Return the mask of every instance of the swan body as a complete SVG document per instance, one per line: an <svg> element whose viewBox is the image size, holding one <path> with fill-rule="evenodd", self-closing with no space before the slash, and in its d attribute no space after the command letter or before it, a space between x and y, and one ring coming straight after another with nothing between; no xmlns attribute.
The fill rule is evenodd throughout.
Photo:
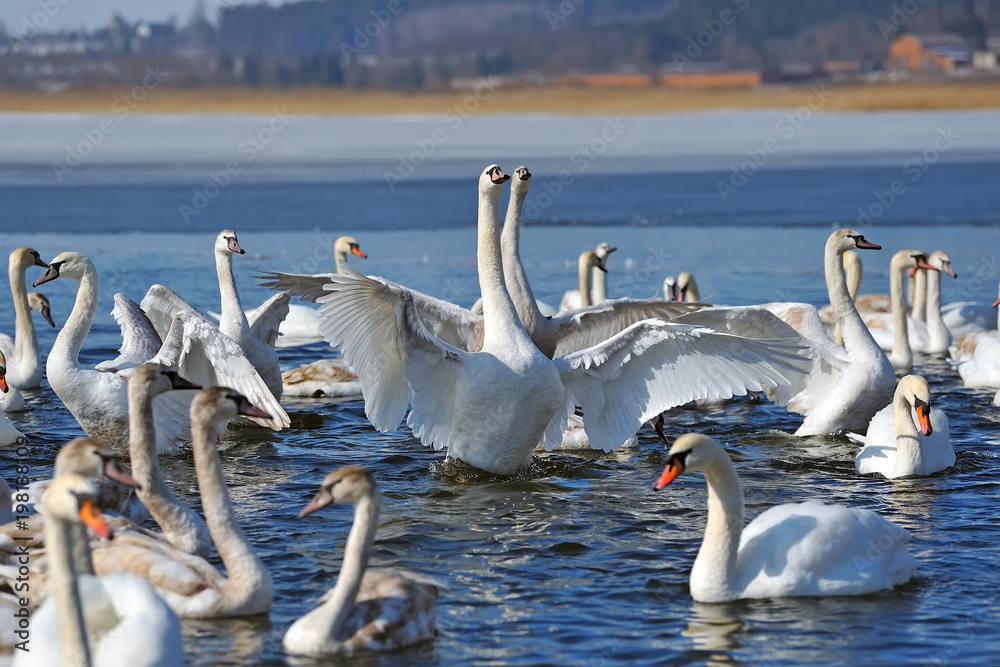
<svg viewBox="0 0 1000 667"><path fill-rule="evenodd" d="M697 398L721 398L788 381L783 374L798 372L795 340L759 341L718 333L704 327L649 320L635 324L600 345L550 361L528 337L506 288L501 260L497 204L506 175L494 164L480 178L478 262L484 309L482 352L467 352L445 343L429 332L417 314L413 295L402 287L349 270L347 276L331 276L320 310L326 340L340 347L362 382L367 417L380 432L396 429L410 404L408 424L423 444L448 451L448 456L495 474L510 475L527 466L538 443L549 449L561 442L568 415L577 404L584 409L586 433L595 447L606 451L619 446L647 420L665 410Z"/></svg>
<svg viewBox="0 0 1000 667"><path fill-rule="evenodd" d="M876 413L869 425L866 436L849 434L851 438L864 446L855 459L856 470L862 474L879 473L890 479L909 476L927 476L950 467L955 463L955 453L949 441L948 418L940 409L931 409L929 388L925 379L919 376L908 375L899 380L892 403Z"/></svg>
<svg viewBox="0 0 1000 667"><path fill-rule="evenodd" d="M952 302L942 306L942 317L945 325L954 340L970 333L989 330L995 328L997 317L996 311L987 304L970 301Z"/></svg>
<svg viewBox="0 0 1000 667"><path fill-rule="evenodd" d="M48 267L41 259L38 252L32 248L22 247L14 250L9 257L8 274L14 308L15 326L15 335L12 341L6 334L0 340L0 349L8 358L9 364L7 381L16 389L33 389L41 386L43 367L36 333L31 316L31 310L37 310L53 327L48 301L44 296L36 292L28 293L26 287L26 272L29 267L35 266Z"/></svg>
<svg viewBox="0 0 1000 667"><path fill-rule="evenodd" d="M362 398L362 387L357 375L347 362L342 359L322 359L282 373L284 388L284 396L316 398L320 397L337 398Z"/></svg>
<svg viewBox="0 0 1000 667"><path fill-rule="evenodd" d="M602 241L595 249L593 253L600 262L600 266L595 265L589 268L589 272L586 278L581 278L582 289L569 290L564 293L560 303L559 312L569 311L581 309L587 305L603 303L607 298L606 286L607 280L607 271L604 265L609 254L618 248ZM526 169L522 166L515 170L514 180L515 185L512 185L512 195L517 182L519 169ZM585 291L590 294L589 303L585 305L581 297ZM555 313L543 313L543 315L550 316ZM510 204L514 203L513 195ZM508 223L505 221L505 231Z"/></svg>
<svg viewBox="0 0 1000 667"><path fill-rule="evenodd" d="M970 333L955 340L949 350L951 356L965 386L979 388L1000 388L1000 319L995 319L995 329ZM1000 306L1000 297L993 304L994 309Z"/></svg>
<svg viewBox="0 0 1000 667"><path fill-rule="evenodd" d="M0 351L0 409L3 413L23 411L26 407L23 397L18 390L10 385L6 378L8 371L6 357L4 352Z"/></svg>
<svg viewBox="0 0 1000 667"><path fill-rule="evenodd" d="M206 524L227 572L226 576L201 557L183 552L160 541L138 534L125 534L93 551L94 569L98 575L119 571L132 572L148 580L175 613L182 618L219 618L267 613L274 598L273 580L240 528L231 503L217 449L218 439L228 420L240 415L261 416L262 411L252 406L246 398L228 388L214 387L200 391L191 404L191 417L195 466Z"/></svg>
<svg viewBox="0 0 1000 667"><path fill-rule="evenodd" d="M84 522L106 539L112 535L93 502L98 490L86 478L76 475L61 475L53 482L46 499L45 528L52 594L31 616L31 652L18 652L14 660L15 667L65 665L123 667L171 667L185 664L180 627L177 618L144 580L129 574L118 573L99 578L77 574L74 562L75 547L73 543L82 532L73 529Z"/></svg>
<svg viewBox="0 0 1000 667"><path fill-rule="evenodd" d="M705 534L690 576L690 592L694 601L714 603L739 599L802 596L860 595L891 588L909 581L917 565L906 545L911 537L906 530L873 512L814 501L771 507L744 527L744 500L739 478L726 451L708 437L698 434L685 434L676 440L670 451L666 469L653 488L661 490L685 471L704 471L708 487L708 516Z"/></svg>
<svg viewBox="0 0 1000 667"><path fill-rule="evenodd" d="M303 517L331 504L349 502L355 505L355 517L347 542L343 564L335 586L321 600L321 605L293 623L284 636L283 643L286 651L295 654L317 656L372 651L396 650L435 637L435 601L442 584L430 578L399 570L366 570L374 541L380 506L377 486L370 472L358 467L346 467L331 472L324 481L317 496L299 514Z"/></svg>
<svg viewBox="0 0 1000 667"><path fill-rule="evenodd" d="M852 249L881 249L855 231L847 228L834 231L826 242L824 254L825 275L830 301L844 337L844 347L838 346L825 330L813 305L798 303L763 304L763 308L768 309L814 344L807 353L814 361L809 376L792 378L792 385L767 392L780 403L786 403L789 410L806 416L795 436L828 434L842 429L859 431L864 429L873 415L891 398L895 384L893 368L866 328L850 297L841 259L843 253Z"/></svg>
<svg viewBox="0 0 1000 667"><path fill-rule="evenodd" d="M22 444L28 441L26 436L18 430L16 426L4 412L0 410L0 447L8 447L12 445Z"/></svg>

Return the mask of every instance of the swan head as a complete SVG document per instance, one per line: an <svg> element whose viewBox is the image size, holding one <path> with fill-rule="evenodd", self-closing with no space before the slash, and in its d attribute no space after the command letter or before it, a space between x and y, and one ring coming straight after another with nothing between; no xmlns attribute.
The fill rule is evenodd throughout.
<svg viewBox="0 0 1000 667"><path fill-rule="evenodd" d="M220 232L217 237L215 244L215 250L216 254L224 254L228 255L237 254L245 254L245 252L240 246L235 231L227 229Z"/></svg>
<svg viewBox="0 0 1000 667"><path fill-rule="evenodd" d="M172 390L184 390L201 389L202 387L189 381L182 377L175 371L156 363L145 363L137 368L128 379L129 390L147 394L151 397L159 395Z"/></svg>
<svg viewBox="0 0 1000 667"><path fill-rule="evenodd" d="M337 257L346 258L349 253L366 259L367 255L360 249L360 245L354 237L348 236L341 236L336 239L334 247L334 252Z"/></svg>
<svg viewBox="0 0 1000 667"><path fill-rule="evenodd" d="M234 390L224 387L210 387L200 391L192 402L190 413L192 422L208 422L214 424L225 424L229 420L238 416L258 417L272 419L272 415L254 406L245 396Z"/></svg>
<svg viewBox="0 0 1000 667"><path fill-rule="evenodd" d="M515 168L511 181L511 189L512 193L527 193L530 188L530 182L531 174L525 166L522 165Z"/></svg>
<svg viewBox="0 0 1000 667"><path fill-rule="evenodd" d="M827 247L833 248L836 252L843 253L849 250L864 249L881 250L881 246L866 240L863 234L852 229L848 228L843 228L834 231L827 240Z"/></svg>
<svg viewBox="0 0 1000 667"><path fill-rule="evenodd" d="M579 267L581 271L588 271L592 268L596 268L606 273L608 273L603 260L594 251L586 251L580 255L579 262Z"/></svg>
<svg viewBox="0 0 1000 667"><path fill-rule="evenodd" d="M680 294L678 301L686 301L699 300L696 298L689 298L689 292L692 297L696 295L700 296L697 284L692 274L686 271L679 274L677 280L677 284Z"/></svg>
<svg viewBox="0 0 1000 667"><path fill-rule="evenodd" d="M83 254L71 251L67 251L59 254L49 262L46 272L33 283L33 287L64 277L69 277L79 280L85 275L95 273L93 263Z"/></svg>
<svg viewBox="0 0 1000 667"><path fill-rule="evenodd" d="M947 274L953 278L957 278L957 274L952 267L950 257L945 251L937 250L930 254L927 262L941 272Z"/></svg>
<svg viewBox="0 0 1000 667"><path fill-rule="evenodd" d="M40 313L45 320L53 327L56 327L51 314L49 300L41 292L31 292L27 294L29 307L34 310Z"/></svg>
<svg viewBox="0 0 1000 667"><path fill-rule="evenodd" d="M721 456L726 456L724 450L713 440L707 436L696 433L688 433L678 438L670 448L667 463L663 473L654 485L654 490L661 490L686 471L702 471L709 467Z"/></svg>
<svg viewBox="0 0 1000 667"><path fill-rule="evenodd" d="M680 302L682 299L678 282L675 276L670 275L665 278L663 284L663 288L664 300L668 302Z"/></svg>
<svg viewBox="0 0 1000 667"><path fill-rule="evenodd" d="M104 521L97 503L98 489L91 481L84 476L75 474L64 474L55 477L46 492L44 498L45 515L68 523L83 523L105 539L111 539L111 530Z"/></svg>
<svg viewBox="0 0 1000 667"><path fill-rule="evenodd" d="M601 242L595 249L594 252L601 260L605 260L608 256L608 255L617 250L617 248L605 242Z"/></svg>
<svg viewBox="0 0 1000 667"><path fill-rule="evenodd" d="M54 470L54 478L65 474L80 475L85 477L101 479L107 478L126 486L134 488L141 488L137 481L121 466L117 454L110 448L95 440L83 437L75 439L63 446L55 459Z"/></svg>
<svg viewBox="0 0 1000 667"><path fill-rule="evenodd" d="M9 387L6 381L6 375L7 371L6 364L6 360L5 356L1 350L0 352L0 390L4 393L8 393Z"/></svg>
<svg viewBox="0 0 1000 667"><path fill-rule="evenodd" d="M918 416L918 426L923 436L929 436L934 432L930 419L931 407L929 386L925 378L917 375L907 375L900 380L896 389L896 396L901 397L912 406Z"/></svg>
<svg viewBox="0 0 1000 667"><path fill-rule="evenodd" d="M40 266L46 269L49 265L42 260L39 253L35 249L28 247L21 247L16 249L10 254L9 261L9 268L24 272L28 267L35 266Z"/></svg>
<svg viewBox="0 0 1000 667"><path fill-rule="evenodd" d="M299 516L301 518L331 504L356 502L362 498L372 496L377 493L377 485L371 472L366 469L355 466L346 466L333 471L325 478L320 487L319 491L309 504L300 511Z"/></svg>
<svg viewBox="0 0 1000 667"><path fill-rule="evenodd" d="M479 188L480 194L494 196L498 199L503 185L510 177L504 173L498 165L494 164L487 167L483 172L480 178Z"/></svg>
<svg viewBox="0 0 1000 667"><path fill-rule="evenodd" d="M891 261L891 267L897 270L912 269L921 269L933 271L939 271L939 269L928 262L928 256L924 252L917 250L909 250L905 249L897 252L893 257Z"/></svg>

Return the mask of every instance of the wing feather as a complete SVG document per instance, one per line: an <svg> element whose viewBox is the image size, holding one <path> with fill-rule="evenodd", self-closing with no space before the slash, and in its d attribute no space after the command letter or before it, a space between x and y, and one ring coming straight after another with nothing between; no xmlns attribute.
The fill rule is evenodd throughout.
<svg viewBox="0 0 1000 667"><path fill-rule="evenodd" d="M114 297L115 305L111 313L121 329L122 341L119 357L113 360L103 362L95 367L99 370L107 370L116 371L120 369L141 365L156 355L162 344L161 339L151 322L139 305L123 293L116 293Z"/></svg>
<svg viewBox="0 0 1000 667"><path fill-rule="evenodd" d="M657 319L669 321L677 317L704 307L709 304L670 302L642 299L623 298L609 301L582 309L560 313L550 319L558 341L555 356L563 356L599 344L638 322L649 319Z"/></svg>
<svg viewBox="0 0 1000 667"><path fill-rule="evenodd" d="M758 340L715 331L704 327L647 320L636 324L601 344L554 360L563 381L583 410L585 430L593 445L606 450L616 447L636 433L645 421L666 410L702 398L727 398L772 386L788 384L788 375L802 372L809 362L799 355L801 338Z"/></svg>
<svg viewBox="0 0 1000 667"><path fill-rule="evenodd" d="M288 315L290 296L287 292L273 295L258 308L253 313L249 318L249 324L252 335L267 345L273 348L278 339L280 325Z"/></svg>

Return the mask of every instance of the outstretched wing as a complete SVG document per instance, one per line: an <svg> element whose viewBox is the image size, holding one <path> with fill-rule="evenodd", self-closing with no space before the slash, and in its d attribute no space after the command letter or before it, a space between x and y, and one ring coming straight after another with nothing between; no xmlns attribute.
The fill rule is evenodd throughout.
<svg viewBox="0 0 1000 667"><path fill-rule="evenodd" d="M289 313L289 306L290 296L287 292L273 295L258 308L253 313L248 319L251 332L257 339L274 348L279 334L279 327Z"/></svg>
<svg viewBox="0 0 1000 667"><path fill-rule="evenodd" d="M272 415L273 419L251 418L258 423L278 431L288 426L290 421L287 415L236 342L218 330L216 326L194 312L179 312L175 317L159 352L152 360L177 371L188 380L206 387L216 385L229 387L246 396L254 406L266 411Z"/></svg>
<svg viewBox="0 0 1000 667"><path fill-rule="evenodd" d="M429 332L442 341L463 350L476 351L481 337L482 317L469 310L451 303L379 278L380 283L407 291L419 317ZM326 293L325 287L333 282L339 274L292 274L269 270L254 269L260 285L276 290L282 290L305 301L319 302ZM348 275L362 275L349 265L345 266Z"/></svg>
<svg viewBox="0 0 1000 667"><path fill-rule="evenodd" d="M114 297L115 305L111 313L121 329L122 341L119 357L113 360L102 362L95 367L99 370L116 371L127 368L134 368L144 363L156 355L162 344L161 340L153 325L139 305L123 293L116 293Z"/></svg>
<svg viewBox="0 0 1000 667"><path fill-rule="evenodd" d="M622 298L603 302L586 308L559 313L551 319L558 341L555 353L556 358L602 343L635 323L649 319L657 319L669 321L677 317L704 307L710 304L671 302L654 300Z"/></svg>
<svg viewBox="0 0 1000 667"><path fill-rule="evenodd" d="M181 312L191 312L205 322L213 324L208 317L170 289L157 283L150 287L141 303L141 307L154 327L160 338L165 340L175 315Z"/></svg>
<svg viewBox="0 0 1000 667"><path fill-rule="evenodd" d="M787 384L789 374L802 372L808 361L799 356L798 339L757 340L714 331L703 327L648 320L636 324L601 344L554 360L564 383L583 410L585 430L593 446L609 451L634 435L645 421L666 410L702 398L727 398L771 386Z"/></svg>
<svg viewBox="0 0 1000 667"><path fill-rule="evenodd" d="M341 346L342 353L360 378L365 401L366 415L378 430L385 431L397 429L409 404L413 405L409 422L414 434L426 444L445 443L443 433L450 432L452 418L451 405L459 369L464 362L464 352L434 337L427 329L417 314L412 293L387 281L367 277L346 265L347 275L332 275L325 287L327 294L320 299L320 330L329 343Z"/></svg>

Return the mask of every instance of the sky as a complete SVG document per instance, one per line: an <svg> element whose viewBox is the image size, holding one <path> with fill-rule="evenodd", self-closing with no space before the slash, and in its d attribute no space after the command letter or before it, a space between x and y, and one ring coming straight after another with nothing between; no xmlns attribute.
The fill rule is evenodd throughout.
<svg viewBox="0 0 1000 667"><path fill-rule="evenodd" d="M192 16L197 0L1 0L0 5L0 20L10 32L24 32L26 19L28 24L45 32L84 27L90 29L106 25L114 14L118 13L130 21L145 19L159 22L168 20L171 16L175 17L180 25L186 24ZM213 20L214 8L243 3L248 0L204 0L209 20Z"/></svg>

